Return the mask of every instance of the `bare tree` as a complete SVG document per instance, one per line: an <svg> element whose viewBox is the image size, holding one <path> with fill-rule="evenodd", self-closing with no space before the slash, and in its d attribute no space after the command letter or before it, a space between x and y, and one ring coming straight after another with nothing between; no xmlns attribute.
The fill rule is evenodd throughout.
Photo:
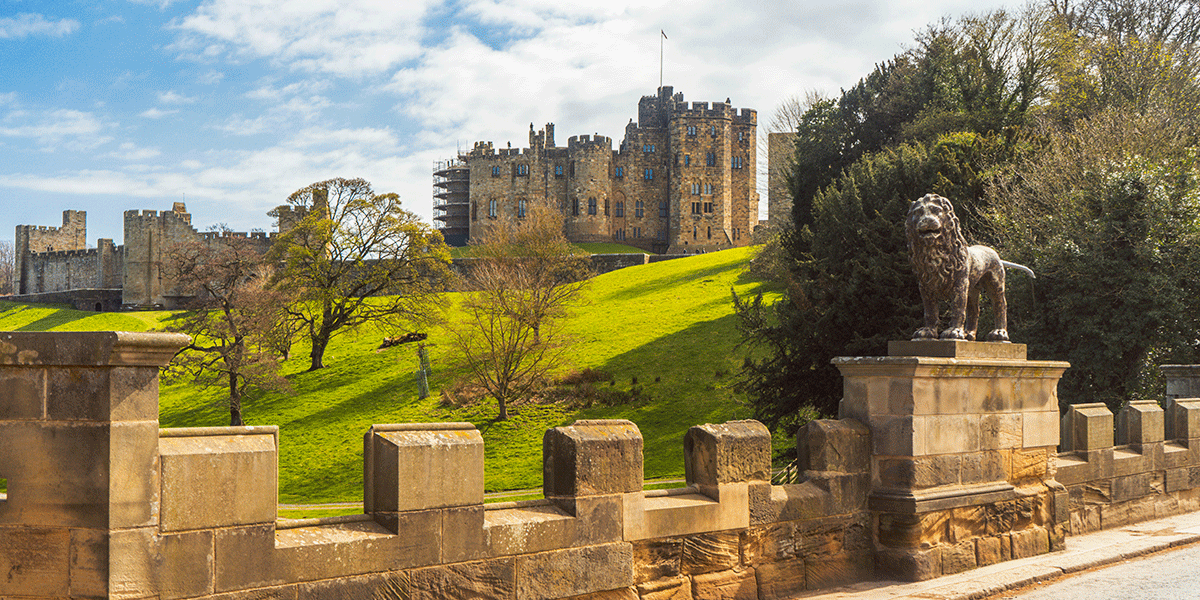
<svg viewBox="0 0 1200 600"><path fill-rule="evenodd" d="M449 268L449 251L438 232L421 222L417 216L401 208L397 194L376 195L366 180L338 178L315 183L293 193L288 200L296 220L289 230L281 232L270 253L271 259L283 265L275 278L275 286L290 293L294 299L286 309L307 333L311 342L310 371L322 368L324 353L332 337L340 331L367 323L398 326L402 322L425 318L452 277Z"/></svg>
<svg viewBox="0 0 1200 600"><path fill-rule="evenodd" d="M0 240L0 295L10 294L14 292L15 260L15 255L14 242L7 240Z"/></svg>
<svg viewBox="0 0 1200 600"><path fill-rule="evenodd" d="M201 385L227 388L231 427L243 425L242 406L250 389L288 390L287 381L278 375L279 365L268 346L270 335L286 317L283 307L287 304L283 292L267 288L270 272L258 250L244 238L222 238L218 240L198 241L176 245L169 250L166 270L176 280L181 293L195 295L189 311L171 326L172 330L192 335L192 343L183 349L174 364Z"/></svg>
<svg viewBox="0 0 1200 600"><path fill-rule="evenodd" d="M561 362L558 324L579 294L590 271L587 258L575 250L562 234L562 217L552 208L536 205L528 210L525 217L500 220L483 233L473 248L475 260L468 268L466 283L471 292L465 295L463 308L466 318L451 330L453 341L474 382L485 389L498 403L500 420L507 419L507 402L529 394L542 385L548 372Z"/></svg>

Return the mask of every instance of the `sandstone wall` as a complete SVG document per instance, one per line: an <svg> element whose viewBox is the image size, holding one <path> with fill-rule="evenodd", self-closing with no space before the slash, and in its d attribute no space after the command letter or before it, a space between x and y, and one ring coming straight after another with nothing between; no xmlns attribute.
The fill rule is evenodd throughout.
<svg viewBox="0 0 1200 600"><path fill-rule="evenodd" d="M1200 398L1167 398L1165 411L1156 401L1129 402L1115 417L1103 403L1073 404L1062 418L1062 447L1054 462L1058 481L1067 487L1070 499L1070 533L1077 534L1123 526L1135 522L1200 510Z"/></svg>

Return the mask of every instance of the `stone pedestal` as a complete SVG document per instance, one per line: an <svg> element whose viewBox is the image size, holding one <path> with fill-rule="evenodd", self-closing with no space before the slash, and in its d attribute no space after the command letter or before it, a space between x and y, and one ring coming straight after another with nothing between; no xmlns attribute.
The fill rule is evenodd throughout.
<svg viewBox="0 0 1200 600"><path fill-rule="evenodd" d="M888 357L847 357L833 359L845 379L839 418L854 418L870 427L872 440L870 508L874 515L879 576L917 581L1045 551L1060 543L1064 532L1055 516L1055 501L1067 502L1061 486L1055 483L1051 460L1059 443L1057 383L1069 363L1026 360L1025 345L1017 344L935 340L890 342Z"/></svg>

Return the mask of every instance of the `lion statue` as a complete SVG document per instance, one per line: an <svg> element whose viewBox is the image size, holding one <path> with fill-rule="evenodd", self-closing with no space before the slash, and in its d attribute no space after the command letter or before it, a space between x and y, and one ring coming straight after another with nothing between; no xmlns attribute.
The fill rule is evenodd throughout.
<svg viewBox="0 0 1200 600"><path fill-rule="evenodd" d="M976 340L981 286L987 290L994 306L995 328L986 335L986 342L1010 342L1007 330L1007 308L1005 294L1005 267L1020 269L1033 277L1033 271L1027 267L1001 260L994 249L980 245L969 246L960 230L959 221L949 200L936 194L929 194L911 203L906 220L907 243L914 268L918 275L924 311L924 326L914 333L912 340L939 339ZM948 328L939 334L939 303L942 299L949 301L951 306Z"/></svg>

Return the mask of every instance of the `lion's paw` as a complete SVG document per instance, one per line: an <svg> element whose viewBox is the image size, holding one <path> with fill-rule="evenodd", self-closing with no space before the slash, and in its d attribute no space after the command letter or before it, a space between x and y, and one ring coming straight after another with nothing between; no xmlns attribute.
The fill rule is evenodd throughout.
<svg viewBox="0 0 1200 600"><path fill-rule="evenodd" d="M1004 329L994 329L987 336L987 341L992 342L1009 342L1010 340L1007 331Z"/></svg>
<svg viewBox="0 0 1200 600"><path fill-rule="evenodd" d="M941 339L958 340L967 340L967 334L963 328L951 328L953 329L948 329L942 332L940 337Z"/></svg>
<svg viewBox="0 0 1200 600"><path fill-rule="evenodd" d="M921 340L938 339L936 328L924 327L917 330L912 336L912 340Z"/></svg>

